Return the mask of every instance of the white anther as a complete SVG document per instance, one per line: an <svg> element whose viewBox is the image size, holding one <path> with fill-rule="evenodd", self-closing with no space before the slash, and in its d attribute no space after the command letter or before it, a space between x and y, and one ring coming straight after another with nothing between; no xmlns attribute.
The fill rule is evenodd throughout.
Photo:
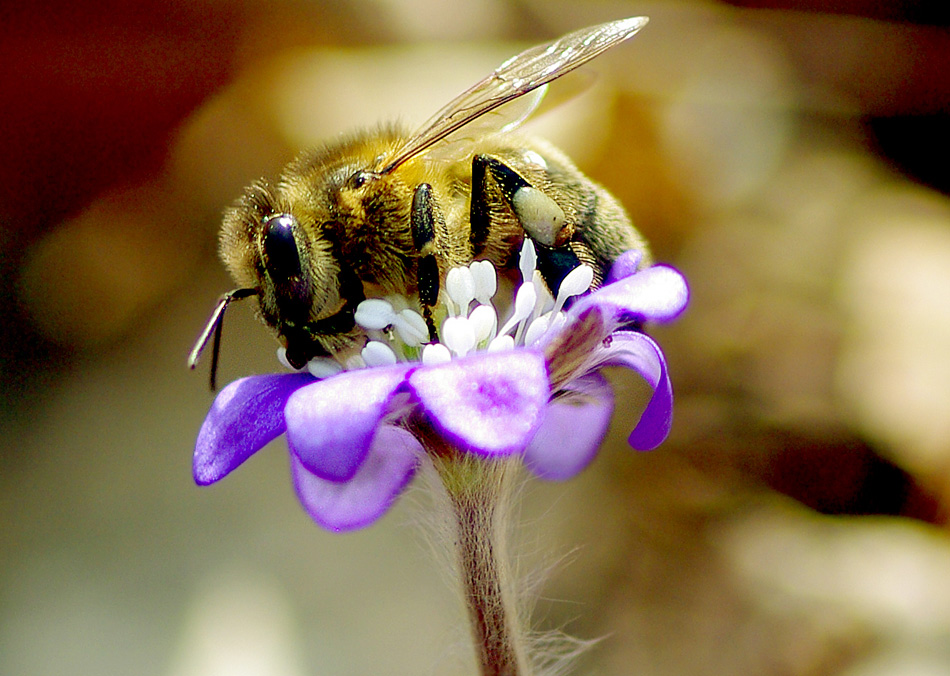
<svg viewBox="0 0 950 676"><path fill-rule="evenodd" d="M369 341L361 351L361 355L367 366L372 367L394 365L397 361L397 357L393 350L387 345L379 341Z"/></svg>
<svg viewBox="0 0 950 676"><path fill-rule="evenodd" d="M336 360L326 357L315 357L308 362L306 367L310 374L319 379L326 378L336 374L342 371L343 367Z"/></svg>
<svg viewBox="0 0 950 676"><path fill-rule="evenodd" d="M524 344L527 346L532 346L545 334L549 327L552 315L546 314L535 319L529 324L524 336Z"/></svg>
<svg viewBox="0 0 950 676"><path fill-rule="evenodd" d="M472 311L468 319L474 334L476 344L481 344L493 337L493 333L497 326L497 315L494 309L491 305L478 305Z"/></svg>
<svg viewBox="0 0 950 676"><path fill-rule="evenodd" d="M363 300L357 307L354 317L356 323L365 329L372 330L378 330L386 328L392 324L396 316L392 306L389 302L383 299L375 298Z"/></svg>
<svg viewBox="0 0 950 676"><path fill-rule="evenodd" d="M525 237L519 259L519 268L521 272L523 281L528 282L533 279L533 274L536 269L537 261L536 251L533 242L527 237Z"/></svg>
<svg viewBox="0 0 950 676"><path fill-rule="evenodd" d="M459 356L464 356L474 348L476 343L473 329L468 319L461 317L450 317L443 322L441 334L441 342L455 354Z"/></svg>
<svg viewBox="0 0 950 676"><path fill-rule="evenodd" d="M444 345L440 343L432 343L427 345L423 348L421 356L422 362L425 366L431 366L451 362L451 354L448 348Z"/></svg>
<svg viewBox="0 0 950 676"><path fill-rule="evenodd" d="M515 345L514 338L509 335L499 335L490 342L486 350L491 353L505 351L513 349Z"/></svg>
<svg viewBox="0 0 950 676"><path fill-rule="evenodd" d="M469 266L475 283L475 299L482 304L489 304L497 289L497 274L494 265L489 261L483 260L474 262Z"/></svg>
<svg viewBox="0 0 950 676"><path fill-rule="evenodd" d="M458 267L450 270L447 274L445 286L447 294L458 307L460 312L463 316L467 315L469 305L475 297L475 282L471 270L467 267Z"/></svg>
<svg viewBox="0 0 950 676"><path fill-rule="evenodd" d="M537 298L537 293L534 282L526 282L519 287L516 294L513 313L499 332L499 336L509 333L513 328L530 315L534 308Z"/></svg>
<svg viewBox="0 0 950 676"><path fill-rule="evenodd" d="M568 298L582 294L589 290L593 281L594 273L593 268L587 265L579 265L570 271L561 282L558 292L556 302L554 308L554 312L560 312Z"/></svg>
<svg viewBox="0 0 950 676"><path fill-rule="evenodd" d="M429 339L429 333L427 325L424 318L416 311L409 309L404 309L396 315L393 323L397 336L408 346L413 347L421 345Z"/></svg>

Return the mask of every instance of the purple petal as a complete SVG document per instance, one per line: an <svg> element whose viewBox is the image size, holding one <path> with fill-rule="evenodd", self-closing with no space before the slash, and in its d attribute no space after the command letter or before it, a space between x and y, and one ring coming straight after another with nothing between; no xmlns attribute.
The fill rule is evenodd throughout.
<svg viewBox="0 0 950 676"><path fill-rule="evenodd" d="M542 424L525 451L525 463L538 477L551 480L564 480L575 476L593 460L607 432L613 408L613 398L611 389L605 378L595 373L573 381L565 395L554 400L546 408Z"/></svg>
<svg viewBox="0 0 950 676"><path fill-rule="evenodd" d="M643 251L634 249L623 252L615 261L611 266L604 284L610 284L637 273L643 258Z"/></svg>
<svg viewBox="0 0 950 676"><path fill-rule="evenodd" d="M307 470L321 478L333 481L348 481L354 476L366 457L380 421L387 412L391 399L410 367L404 364L391 367L369 368L345 372L300 389L289 398L285 411L289 447Z"/></svg>
<svg viewBox="0 0 950 676"><path fill-rule="evenodd" d="M654 389L654 393L636 426L628 438L628 443L637 450L651 450L663 442L669 434L672 424L673 393L664 355L657 344L645 334L625 331L620 331L613 333L610 345L605 350L600 365L618 365L633 369L642 375Z"/></svg>
<svg viewBox="0 0 950 676"><path fill-rule="evenodd" d="M685 308L688 302L689 292L685 278L676 270L670 266L657 265L604 286L588 296L580 299L571 307L570 312L574 317L580 316L583 311L591 307L596 307L606 314L614 316L617 320L631 320L664 322L675 319Z"/></svg>
<svg viewBox="0 0 950 676"><path fill-rule="evenodd" d="M524 349L493 353L479 353L443 364L421 368L413 372L408 379L409 386L423 406L436 429L446 438L463 449L486 455L500 455L520 452L535 433L550 394L545 360L540 353Z"/></svg>
<svg viewBox="0 0 950 676"><path fill-rule="evenodd" d="M299 500L311 518L321 526L331 531L350 531L370 525L386 512L411 479L423 450L418 441L408 431L385 424L374 437L368 456L351 480L342 483L322 479L308 471L295 455L291 453L291 461L293 481Z"/></svg>
<svg viewBox="0 0 950 676"><path fill-rule="evenodd" d="M314 380L308 373L251 376L232 382L217 395L198 435L193 462L194 480L200 485L207 485L222 479L254 453L285 431L284 406L293 392Z"/></svg>

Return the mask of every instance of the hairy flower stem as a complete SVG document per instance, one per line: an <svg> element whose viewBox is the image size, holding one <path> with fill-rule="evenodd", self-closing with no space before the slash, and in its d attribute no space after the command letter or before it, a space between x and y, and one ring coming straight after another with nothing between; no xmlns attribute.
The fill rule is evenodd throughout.
<svg viewBox="0 0 950 676"><path fill-rule="evenodd" d="M504 517L513 468L509 461L474 459L468 454L454 453L448 457L443 456L437 466L453 508L456 523L454 541L460 578L482 676L528 676L529 672L523 652L518 614L513 606L512 582L507 563L504 542L505 521Z"/></svg>

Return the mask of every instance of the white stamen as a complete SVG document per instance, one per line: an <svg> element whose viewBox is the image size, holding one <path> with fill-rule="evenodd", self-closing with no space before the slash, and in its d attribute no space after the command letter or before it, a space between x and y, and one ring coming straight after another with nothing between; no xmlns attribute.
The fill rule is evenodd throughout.
<svg viewBox="0 0 950 676"><path fill-rule="evenodd" d="M306 368L315 378L327 378L341 371L391 365L405 359L420 360L425 365L442 364L480 349L496 352L512 349L520 345L536 346L553 332L562 330L568 320L562 309L568 298L588 291L593 278L593 270L587 266L580 266L571 271L561 283L557 300L553 298L537 268L537 254L534 243L526 236L520 255L519 268L525 281L517 286L510 316L499 331L499 316L491 302L498 289L497 271L490 261L474 261L468 266L454 268L448 272L436 316L445 317L440 328L441 342L426 344L430 337L428 322L418 310L418 300L398 295L367 299L359 304L355 313L356 323L365 330L368 341L359 354L351 354L342 364L334 358L318 357L309 361ZM287 360L285 348L279 348L278 359L287 369L294 369Z"/></svg>
<svg viewBox="0 0 950 676"><path fill-rule="evenodd" d="M515 299L515 305L513 313L499 332L500 336L508 333L523 320L528 317L533 310L537 299L537 292L535 286L532 282L526 282L518 288Z"/></svg>
<svg viewBox="0 0 950 676"><path fill-rule="evenodd" d="M378 341L368 341L361 352L361 355L367 366L371 367L392 365L397 363L397 357L393 350L386 344Z"/></svg>
<svg viewBox="0 0 950 676"><path fill-rule="evenodd" d="M445 286L449 296L458 307L461 315L467 316L469 304L475 297L475 282L471 270L467 267L458 267L450 270L447 274Z"/></svg>
<svg viewBox="0 0 950 676"><path fill-rule="evenodd" d="M391 304L387 300L376 298L363 300L357 307L354 317L356 323L365 329L372 330L380 330L390 326L393 322L396 315Z"/></svg>
<svg viewBox="0 0 950 676"><path fill-rule="evenodd" d="M532 346L545 334L550 325L552 314L545 314L531 321L524 335L524 344L527 346Z"/></svg>
<svg viewBox="0 0 950 676"><path fill-rule="evenodd" d="M514 338L509 335L499 335L490 342L486 350L491 353L505 351L513 349L515 345Z"/></svg>
<svg viewBox="0 0 950 676"><path fill-rule="evenodd" d="M486 260L474 262L469 266L475 283L475 299L480 303L484 305L489 304L497 289L497 277L495 269L492 263Z"/></svg>
<svg viewBox="0 0 950 676"><path fill-rule="evenodd" d="M521 250L519 262L519 268L522 274L523 281L527 283L533 279L533 274L536 269L537 261L536 251L533 243L530 238L525 237L523 245Z"/></svg>
<svg viewBox="0 0 950 676"><path fill-rule="evenodd" d="M494 309L491 305L478 305L472 311L468 319L474 333L476 344L480 344L488 340L493 337L493 333L497 326L497 315Z"/></svg>
<svg viewBox="0 0 950 676"><path fill-rule="evenodd" d="M424 365L429 366L451 362L451 354L448 348L444 345L440 343L432 343L427 345L423 348L421 358Z"/></svg>
<svg viewBox="0 0 950 676"><path fill-rule="evenodd" d="M416 311L409 309L404 309L395 316L393 323L397 335L407 346L414 347L418 346L429 340L429 332L424 318Z"/></svg>
<svg viewBox="0 0 950 676"><path fill-rule="evenodd" d="M562 281L558 291L557 298L554 308L554 312L560 312L568 298L579 295L588 291L593 281L594 271L592 267L585 265L580 265L569 272Z"/></svg>
<svg viewBox="0 0 950 676"><path fill-rule="evenodd" d="M475 335L472 325L467 318L459 317L450 317L443 322L442 329L441 342L455 354L459 356L464 356L474 348L476 344Z"/></svg>
<svg viewBox="0 0 950 676"><path fill-rule="evenodd" d="M333 359L326 357L315 357L308 362L306 367L312 376L319 379L326 378L336 374L343 370L343 366Z"/></svg>

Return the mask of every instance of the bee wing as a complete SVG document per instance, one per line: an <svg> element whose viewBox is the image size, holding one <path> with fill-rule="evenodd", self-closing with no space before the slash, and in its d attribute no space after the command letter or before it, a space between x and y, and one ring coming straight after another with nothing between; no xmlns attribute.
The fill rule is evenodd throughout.
<svg viewBox="0 0 950 676"><path fill-rule="evenodd" d="M533 47L507 60L485 78L461 94L441 109L402 146L379 173L387 173L473 121L577 68L614 46L636 34L649 20L645 17L633 17L585 28L568 34L550 43ZM540 100L539 94L531 106L519 117L515 115L515 124L527 116ZM494 131L510 126L508 116L501 116L502 123Z"/></svg>
<svg viewBox="0 0 950 676"><path fill-rule="evenodd" d="M486 136L504 133L518 127L538 109L548 89L548 85L543 85L506 104L489 111L441 139L436 139L426 154L427 159L446 162L457 161L471 155L476 144ZM409 154L406 159L413 155Z"/></svg>

